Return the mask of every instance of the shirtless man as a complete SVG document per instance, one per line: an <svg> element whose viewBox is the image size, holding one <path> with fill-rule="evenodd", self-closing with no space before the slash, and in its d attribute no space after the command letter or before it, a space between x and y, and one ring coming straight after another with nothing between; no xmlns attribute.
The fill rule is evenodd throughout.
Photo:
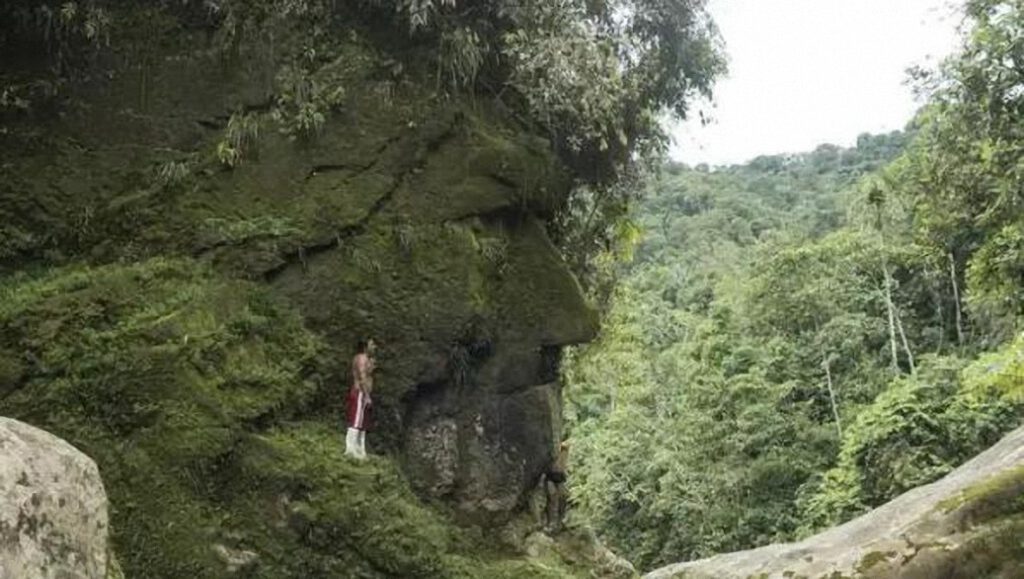
<svg viewBox="0 0 1024 579"><path fill-rule="evenodd" d="M373 355L376 349L376 344L371 338L357 342L357 352L351 363L352 384L347 397L347 420L348 426L346 440L346 454L360 460L366 459L365 437L369 422L369 413L372 403L371 394L373 387L373 379L372 375L375 368L375 362Z"/></svg>
<svg viewBox="0 0 1024 579"><path fill-rule="evenodd" d="M550 533L557 533L561 532L568 499L565 483L567 476L567 467L569 448L568 440L562 442L552 463L543 476L544 480L544 486L547 500L546 511L546 530Z"/></svg>

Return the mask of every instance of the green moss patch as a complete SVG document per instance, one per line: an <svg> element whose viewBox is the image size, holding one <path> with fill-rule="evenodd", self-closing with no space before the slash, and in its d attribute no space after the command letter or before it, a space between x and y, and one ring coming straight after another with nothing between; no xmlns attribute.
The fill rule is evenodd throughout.
<svg viewBox="0 0 1024 579"><path fill-rule="evenodd" d="M471 577L569 577L575 573L560 560L526 560L484 544L483 537L453 526L444 512L421 504L392 460L376 457L364 463L345 458L343 437L337 429L321 423L305 422L278 427L263 435L251 437L239 451L231 472L232 513L237 513L229 523L244 538L242 546L272 556L275 565L263 565L258 577L305 576ZM265 529L258 534L247 530L262 525Z"/></svg>
<svg viewBox="0 0 1024 579"><path fill-rule="evenodd" d="M319 346L317 340L303 328L301 320L252 284L221 279L191 261L157 259L130 266L79 267L56 270L41 278L16 277L0 287L0 348L24 353L25 382L0 401L0 412L46 429L70 441L98 461L111 498L114 540L128 576L217 576L218 565L209 548L224 514L211 487L212 478L244 433L257 425L298 408L316 391L313 383L304 377Z"/></svg>
<svg viewBox="0 0 1024 579"><path fill-rule="evenodd" d="M920 547L916 555L899 569L899 577L907 579L932 579L936 577L945 577L951 579L1004 578L1024 576L1024 543L1021 539L1024 534L1024 517L1016 516L984 524L973 530L956 545L939 544ZM866 577L888 577L888 574L867 574Z"/></svg>
<svg viewBox="0 0 1024 579"><path fill-rule="evenodd" d="M956 510L967 524L973 525L994 519L1024 513L1024 466L1016 466L975 485L940 503L938 508L948 514Z"/></svg>
<svg viewBox="0 0 1024 579"><path fill-rule="evenodd" d="M874 568L895 558L898 554L895 552L884 552L874 551L868 553L862 557L856 568L858 573L863 574L867 574Z"/></svg>

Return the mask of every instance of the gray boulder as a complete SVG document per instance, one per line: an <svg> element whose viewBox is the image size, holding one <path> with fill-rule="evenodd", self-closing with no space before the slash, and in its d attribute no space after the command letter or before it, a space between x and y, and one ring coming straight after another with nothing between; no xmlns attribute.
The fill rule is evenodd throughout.
<svg viewBox="0 0 1024 579"><path fill-rule="evenodd" d="M0 417L0 579L104 579L108 570L108 526L107 499L96 464L87 456L54 435L15 420Z"/></svg>
<svg viewBox="0 0 1024 579"><path fill-rule="evenodd" d="M917 488L854 520L797 543L776 545L669 566L646 574L645 579L821 578L834 579L869 578L933 579L1024 578L1024 431L1022 427L997 444L937 482Z"/></svg>

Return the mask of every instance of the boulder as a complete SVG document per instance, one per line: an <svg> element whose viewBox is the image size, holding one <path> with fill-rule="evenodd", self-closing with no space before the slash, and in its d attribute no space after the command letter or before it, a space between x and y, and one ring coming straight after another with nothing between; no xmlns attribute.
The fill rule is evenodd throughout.
<svg viewBox="0 0 1024 579"><path fill-rule="evenodd" d="M0 418L0 579L86 579L107 577L108 565L107 541L108 533L107 498L95 463L68 443L42 430L8 418Z"/></svg>
<svg viewBox="0 0 1024 579"><path fill-rule="evenodd" d="M815 578L926 579L1012 578L1024 576L1024 434L1023 427L1010 434L997 444L937 482L917 488L854 520L797 543L775 545L662 568L645 575L647 579Z"/></svg>

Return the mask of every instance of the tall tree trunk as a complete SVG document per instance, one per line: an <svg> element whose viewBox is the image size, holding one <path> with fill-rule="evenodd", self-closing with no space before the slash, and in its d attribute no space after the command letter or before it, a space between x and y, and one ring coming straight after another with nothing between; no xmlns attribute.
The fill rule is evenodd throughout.
<svg viewBox="0 0 1024 579"><path fill-rule="evenodd" d="M831 363L828 357L823 353L823 361L822 366L825 372L827 382L827 386L832 410L836 426L839 439L841 440L843 435L842 427L836 399L830 365Z"/></svg>
<svg viewBox="0 0 1024 579"><path fill-rule="evenodd" d="M952 251L948 253L950 265L950 275L953 291L955 307L957 337L959 346L963 346L965 341L964 336L960 295L957 276L956 261Z"/></svg>
<svg viewBox="0 0 1024 579"><path fill-rule="evenodd" d="M892 292L892 278L887 264L887 260L883 255L882 264L885 287L884 294L887 306L889 326L890 344L894 369L898 370L898 348L896 342L896 333L898 332L905 353L907 357L911 375L917 374L913 356L906 337L901 319L893 301Z"/></svg>
<svg viewBox="0 0 1024 579"><path fill-rule="evenodd" d="M900 315L896 311L895 316L896 324L903 347L907 357L911 375L916 375L916 368L914 358L907 339L904 330Z"/></svg>
<svg viewBox="0 0 1024 579"><path fill-rule="evenodd" d="M947 331L945 312L943 306L943 296L941 287L936 287L932 284L928 284L932 300L935 306L935 314L934 322L939 328L938 342L936 350L939 354L945 350Z"/></svg>
<svg viewBox="0 0 1024 579"><path fill-rule="evenodd" d="M883 294L885 299L888 317L888 328L890 341L891 357L891 364L894 372L899 373L898 358L898 349L896 337L895 311L892 298L891 289L891 280L886 258L883 255L882 262L882 266L884 278L884 290Z"/></svg>

